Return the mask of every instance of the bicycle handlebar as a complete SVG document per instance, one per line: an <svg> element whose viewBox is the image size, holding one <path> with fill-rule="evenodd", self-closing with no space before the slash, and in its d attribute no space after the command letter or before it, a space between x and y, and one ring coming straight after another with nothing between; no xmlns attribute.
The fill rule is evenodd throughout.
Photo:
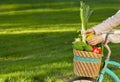
<svg viewBox="0 0 120 82"><path fill-rule="evenodd" d="M105 47L108 51L107 59L110 59L111 51L111 50L107 43L107 39L110 34L120 34L120 30L117 30L109 32L106 36L104 45Z"/></svg>

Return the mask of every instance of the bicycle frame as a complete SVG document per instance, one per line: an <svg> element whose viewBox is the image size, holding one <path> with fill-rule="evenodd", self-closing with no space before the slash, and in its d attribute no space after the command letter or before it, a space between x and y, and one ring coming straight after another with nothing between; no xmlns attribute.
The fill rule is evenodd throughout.
<svg viewBox="0 0 120 82"><path fill-rule="evenodd" d="M107 69L108 64L109 64L120 67L120 64L114 61L109 61L107 58L105 61L105 65L101 72L100 76L99 77L98 82L102 82L103 78L105 73L111 76L112 80L113 78L115 82L120 82L120 80L117 75L108 68Z"/></svg>
<svg viewBox="0 0 120 82"><path fill-rule="evenodd" d="M111 55L111 51L108 45L107 44L107 39L110 33L111 34L120 34L120 30L118 30L116 31L107 33L104 44L105 48L108 50L108 54L106 60L105 59L105 64L98 78L98 82L102 82L103 78L105 73L111 76L112 79L116 82L120 82L120 80L116 74L107 67L108 65L109 64L120 67L120 63L114 62L116 61L111 61L109 60Z"/></svg>

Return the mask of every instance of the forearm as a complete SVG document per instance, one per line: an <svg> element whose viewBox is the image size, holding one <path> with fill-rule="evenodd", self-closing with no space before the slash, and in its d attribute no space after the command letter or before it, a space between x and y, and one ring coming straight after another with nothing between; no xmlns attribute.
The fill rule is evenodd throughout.
<svg viewBox="0 0 120 82"><path fill-rule="evenodd" d="M93 28L95 32L95 34L102 34L102 33L110 31L112 28L117 26L120 25L120 9L116 14L111 17L110 17L106 20L99 24L93 27Z"/></svg>

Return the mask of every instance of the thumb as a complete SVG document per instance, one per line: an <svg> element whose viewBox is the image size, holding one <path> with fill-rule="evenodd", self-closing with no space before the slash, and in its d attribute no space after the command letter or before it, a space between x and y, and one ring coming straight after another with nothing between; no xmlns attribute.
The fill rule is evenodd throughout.
<svg viewBox="0 0 120 82"><path fill-rule="evenodd" d="M93 29L88 29L85 33L87 34L85 35L94 34L95 33Z"/></svg>

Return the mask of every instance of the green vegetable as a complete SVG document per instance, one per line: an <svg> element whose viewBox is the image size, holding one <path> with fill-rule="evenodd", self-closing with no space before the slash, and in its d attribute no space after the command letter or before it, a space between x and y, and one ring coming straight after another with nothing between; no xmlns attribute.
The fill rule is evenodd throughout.
<svg viewBox="0 0 120 82"><path fill-rule="evenodd" d="M92 10L90 10L90 7L84 3L85 2L80 1L81 7L80 8L80 12L81 26L81 31L82 33L83 31L84 33L87 28L88 21L89 17L92 13ZM83 33L82 34L82 40L85 44L86 42L86 35Z"/></svg>
<svg viewBox="0 0 120 82"><path fill-rule="evenodd" d="M85 51L92 51L92 46L90 45L86 45L85 47Z"/></svg>
<svg viewBox="0 0 120 82"><path fill-rule="evenodd" d="M73 49L80 50L81 51L85 49L83 48L87 45L83 42L78 41L73 44Z"/></svg>
<svg viewBox="0 0 120 82"><path fill-rule="evenodd" d="M87 4L87 5L81 1L80 3L81 4L81 7L80 7L80 19L81 19L81 37L83 38L81 40L79 35L79 38L75 39L75 41L73 42L73 49L80 50L80 51L86 50L86 51L92 51L92 46L89 45L87 45L87 43L86 43L86 36L85 33L82 33L82 32L85 32L86 29L87 29L87 23L88 23L89 16L91 15L92 12ZM80 34L79 34L80 35ZM82 41L81 41L82 40Z"/></svg>

